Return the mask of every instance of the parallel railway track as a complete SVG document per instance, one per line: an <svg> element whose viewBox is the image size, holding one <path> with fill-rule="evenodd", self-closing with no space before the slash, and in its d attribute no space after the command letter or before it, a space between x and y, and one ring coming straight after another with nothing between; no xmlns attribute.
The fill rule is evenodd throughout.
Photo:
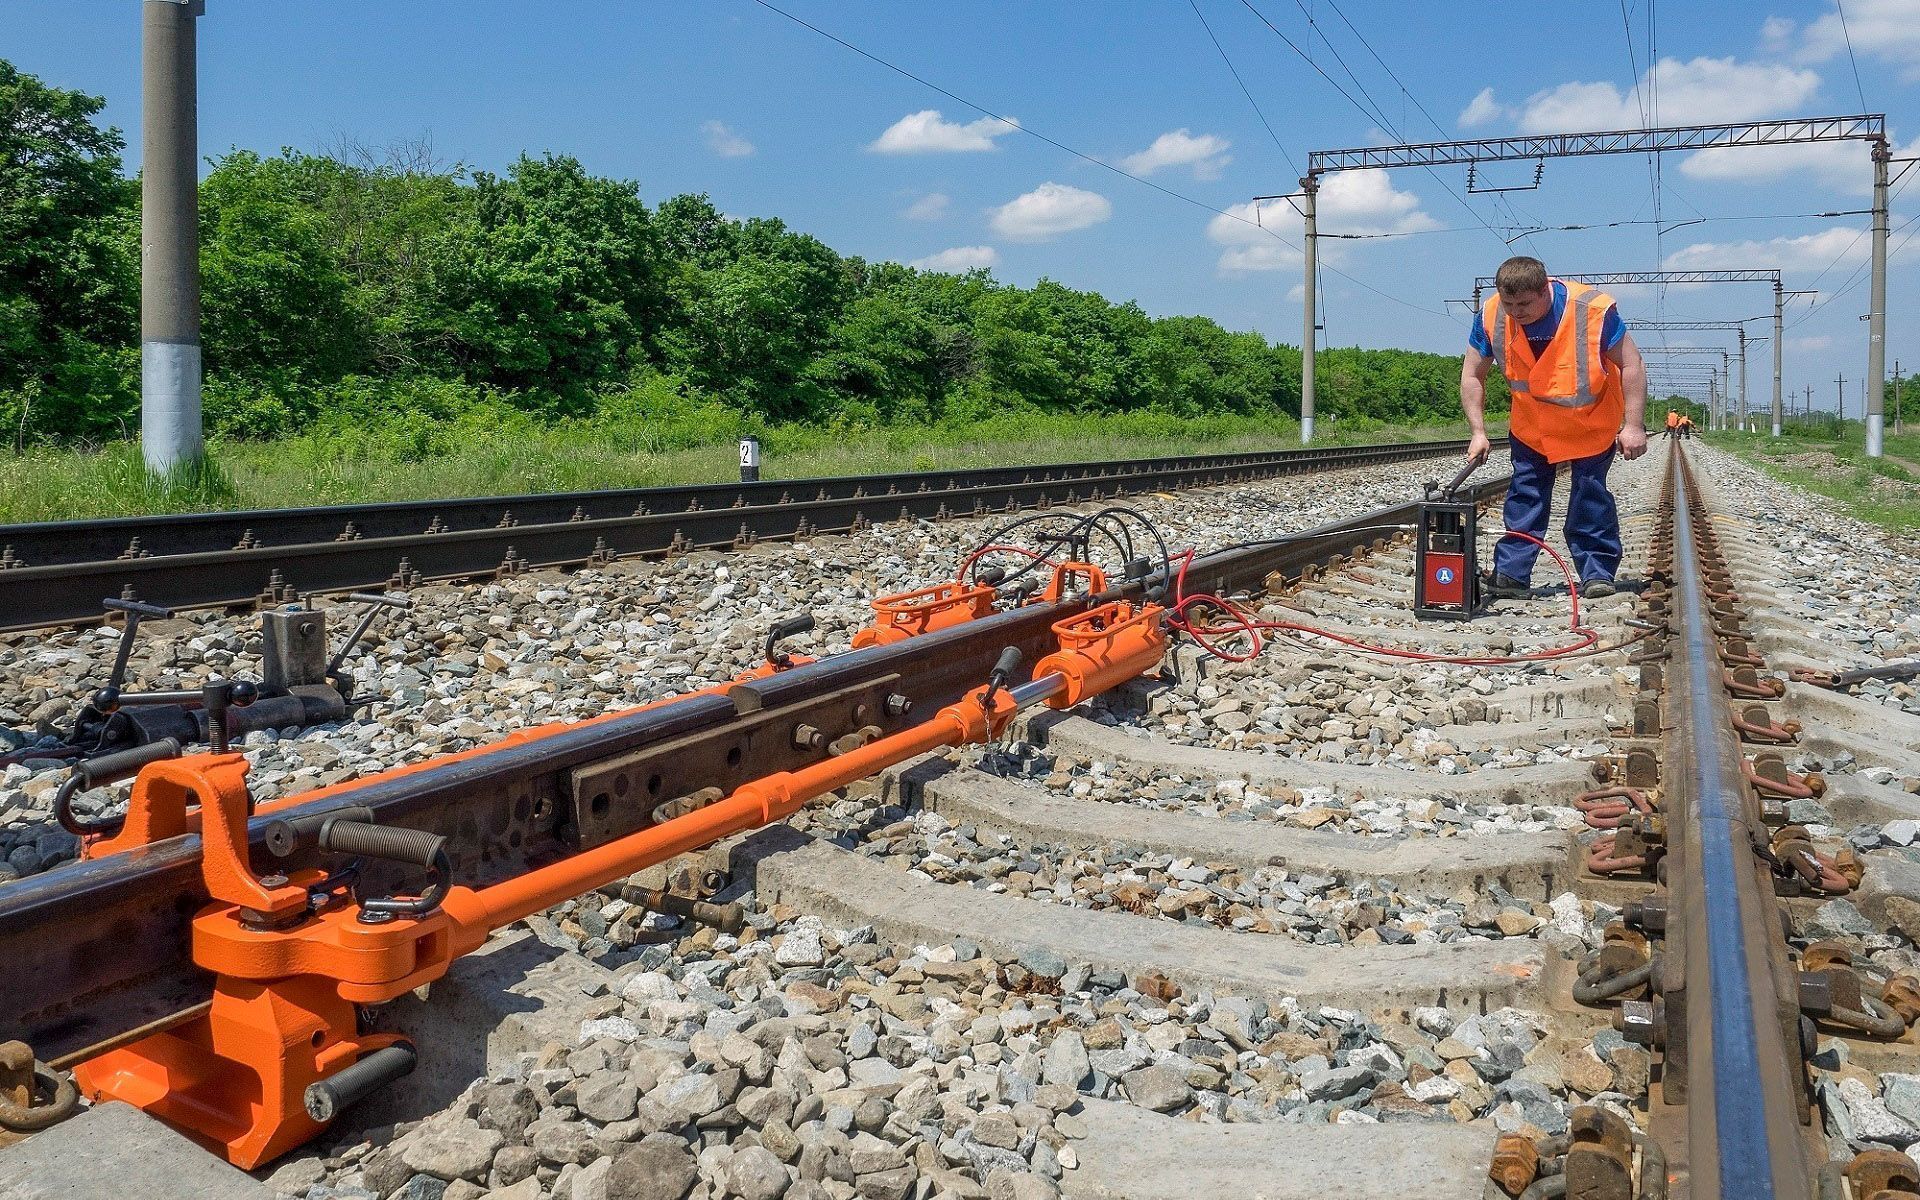
<svg viewBox="0 0 1920 1200"><path fill-rule="evenodd" d="M0 633L99 619L102 598L117 597L175 609L278 603L301 595L411 586L428 581L499 577L519 572L843 532L898 519L928 519L1116 499L1147 492L1242 482L1357 465L1396 463L1458 452L1463 442L1402 444L690 486L108 519L0 526Z"/></svg>

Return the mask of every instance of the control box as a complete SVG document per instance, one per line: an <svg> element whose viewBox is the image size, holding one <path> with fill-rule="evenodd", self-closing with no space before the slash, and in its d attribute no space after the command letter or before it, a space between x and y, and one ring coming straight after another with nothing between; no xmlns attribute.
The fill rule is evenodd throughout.
<svg viewBox="0 0 1920 1200"><path fill-rule="evenodd" d="M1419 507L1416 534L1414 612L1421 619L1471 619L1480 606L1480 578L1477 557L1477 506L1472 500L1455 500L1432 483L1427 485L1427 497Z"/></svg>

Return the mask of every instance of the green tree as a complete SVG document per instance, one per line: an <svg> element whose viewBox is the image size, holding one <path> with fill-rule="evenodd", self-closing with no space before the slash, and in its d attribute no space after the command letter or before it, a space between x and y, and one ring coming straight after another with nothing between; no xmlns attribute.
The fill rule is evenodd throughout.
<svg viewBox="0 0 1920 1200"><path fill-rule="evenodd" d="M90 438L121 430L134 405L132 354L137 332L137 248L136 188L121 175L122 136L117 129L100 127L92 120L105 104L102 98L51 87L0 59L0 414L6 438L16 442L44 436Z"/></svg>
<svg viewBox="0 0 1920 1200"><path fill-rule="evenodd" d="M591 407L591 389L615 383L635 361L635 352L657 330L662 298L658 256L649 215L635 183L591 177L575 158L521 156L504 178L485 173L475 174L471 207L439 237L434 256L435 319L454 368L473 381L555 397L561 411L582 412Z"/></svg>
<svg viewBox="0 0 1920 1200"><path fill-rule="evenodd" d="M267 160L250 151L236 151L218 159L200 187L203 340L208 374L253 382L293 375L326 382L365 368L372 358L368 321L354 303L353 286L322 210L313 202L316 174L327 171L324 161L288 153Z"/></svg>

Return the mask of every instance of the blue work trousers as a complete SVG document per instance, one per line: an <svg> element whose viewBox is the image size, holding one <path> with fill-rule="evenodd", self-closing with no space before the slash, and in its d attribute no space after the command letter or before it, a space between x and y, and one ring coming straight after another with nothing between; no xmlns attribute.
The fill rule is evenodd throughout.
<svg viewBox="0 0 1920 1200"><path fill-rule="evenodd" d="M1615 454L1614 445L1602 453L1569 462L1571 483L1564 530L1579 580L1613 579L1621 562L1622 550L1616 504L1606 485L1606 476ZM1506 496L1503 515L1506 527L1544 539L1549 524L1557 466L1517 439L1510 440L1513 480ZM1494 570L1524 583L1529 581L1540 549L1532 541L1504 535L1495 546Z"/></svg>

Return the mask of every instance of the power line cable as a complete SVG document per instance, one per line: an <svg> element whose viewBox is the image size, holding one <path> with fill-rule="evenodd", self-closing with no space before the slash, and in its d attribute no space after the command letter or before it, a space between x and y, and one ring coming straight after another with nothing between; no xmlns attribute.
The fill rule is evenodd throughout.
<svg viewBox="0 0 1920 1200"><path fill-rule="evenodd" d="M1259 230L1292 250L1300 251L1301 247L1260 223L1160 184L1070 146L954 92L859 46L766 0L751 0L755 4L882 67L1003 124L1083 161L1147 187L1168 197ZM1327 270L1365 290L1406 308L1451 320L1450 314L1411 302L1378 288L1330 265Z"/></svg>
<svg viewBox="0 0 1920 1200"><path fill-rule="evenodd" d="M1443 139L1447 138L1451 132L1441 124L1404 82L1348 17L1335 0L1328 0L1329 6L1362 46L1393 82L1405 100L1409 100ZM1506 195L1498 195L1493 198L1494 205L1505 210L1507 216L1518 225L1519 219L1512 198Z"/></svg>
<svg viewBox="0 0 1920 1200"><path fill-rule="evenodd" d="M1866 103L1845 13L1843 0L1835 0L1836 8L1842 28L1850 65L1862 112L1869 111Z"/></svg>
<svg viewBox="0 0 1920 1200"><path fill-rule="evenodd" d="M1352 70L1338 50L1326 36L1302 0L1293 0L1307 18L1311 29L1320 35L1336 62L1366 99L1367 104L1357 100L1249 0L1241 0L1242 4L1359 111L1402 142L1409 140L1395 125ZM1506 242L1454 188L1429 167L1422 169L1504 246Z"/></svg>
<svg viewBox="0 0 1920 1200"><path fill-rule="evenodd" d="M1282 156L1296 176L1303 174L1277 135L1254 96L1237 69L1199 7L1197 0L1189 0L1190 5L1225 64Z"/></svg>

